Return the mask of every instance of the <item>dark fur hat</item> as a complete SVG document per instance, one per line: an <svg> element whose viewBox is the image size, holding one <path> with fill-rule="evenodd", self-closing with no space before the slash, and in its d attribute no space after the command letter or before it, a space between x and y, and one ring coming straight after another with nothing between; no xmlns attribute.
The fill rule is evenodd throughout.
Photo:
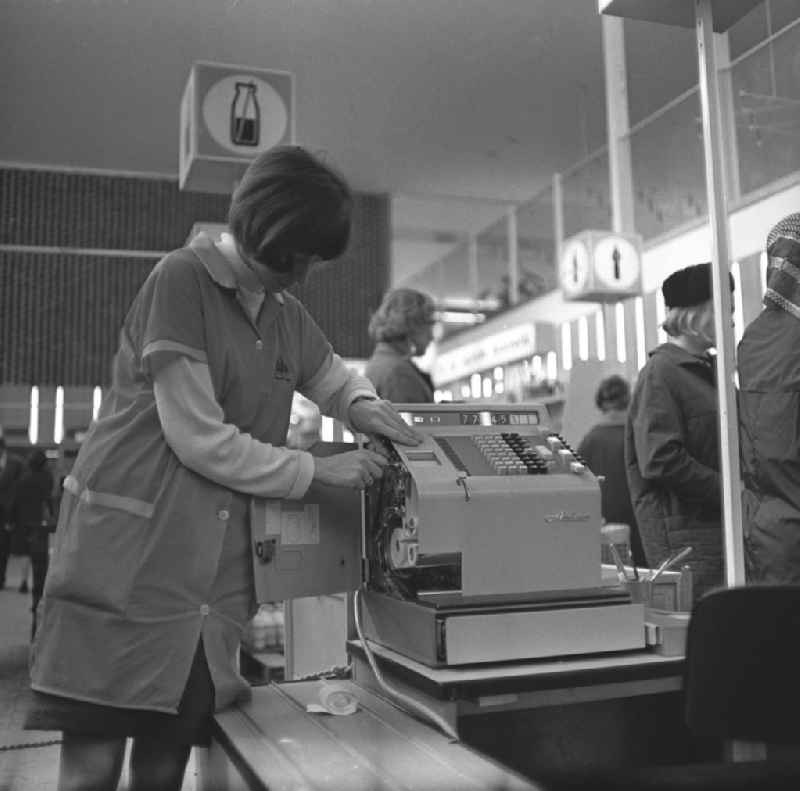
<svg viewBox="0 0 800 791"><path fill-rule="evenodd" d="M680 307L690 307L702 304L712 297L712 280L711 265L709 261L684 268L675 272L664 281L662 288L666 309ZM729 274L731 292L734 288L733 276Z"/></svg>

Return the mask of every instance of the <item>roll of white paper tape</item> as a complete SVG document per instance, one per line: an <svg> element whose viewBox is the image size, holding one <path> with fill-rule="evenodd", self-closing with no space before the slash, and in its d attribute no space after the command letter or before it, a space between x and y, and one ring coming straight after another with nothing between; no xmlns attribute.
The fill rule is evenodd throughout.
<svg viewBox="0 0 800 791"><path fill-rule="evenodd" d="M330 683L323 682L320 687L318 698L324 710L333 715L349 715L354 713L358 708L358 702L354 694L342 684Z"/></svg>

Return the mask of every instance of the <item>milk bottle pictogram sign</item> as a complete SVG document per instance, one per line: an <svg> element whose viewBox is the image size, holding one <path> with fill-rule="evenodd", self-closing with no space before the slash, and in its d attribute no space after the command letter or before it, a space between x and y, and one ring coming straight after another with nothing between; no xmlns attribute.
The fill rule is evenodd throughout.
<svg viewBox="0 0 800 791"><path fill-rule="evenodd" d="M293 74L284 71L257 69L241 66L198 62L193 65L184 92L180 109L180 148L179 181L180 189L229 193L251 160L260 153L276 145L294 143L294 91Z"/></svg>
<svg viewBox="0 0 800 791"><path fill-rule="evenodd" d="M641 294L641 238L634 234L620 234L607 231L585 230L563 242L559 263L559 281L565 299L602 302L610 302Z"/></svg>
<svg viewBox="0 0 800 791"><path fill-rule="evenodd" d="M230 144L237 146L245 146L258 147L260 138L260 109L257 92L259 88L255 82L237 82L235 84L235 91L230 110Z"/></svg>

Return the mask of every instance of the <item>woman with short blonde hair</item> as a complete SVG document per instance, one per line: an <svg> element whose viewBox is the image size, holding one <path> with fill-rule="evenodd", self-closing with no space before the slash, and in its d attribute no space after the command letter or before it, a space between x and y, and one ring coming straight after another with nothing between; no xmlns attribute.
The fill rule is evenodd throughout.
<svg viewBox="0 0 800 791"><path fill-rule="evenodd" d="M388 293L372 317L368 329L370 336L376 343L375 350L366 367L365 374L375 387L379 396L395 403L431 403L433 399L433 386L430 377L413 363L412 356L422 356L433 338L433 328L435 324L435 303L429 295L409 288L399 288Z"/></svg>

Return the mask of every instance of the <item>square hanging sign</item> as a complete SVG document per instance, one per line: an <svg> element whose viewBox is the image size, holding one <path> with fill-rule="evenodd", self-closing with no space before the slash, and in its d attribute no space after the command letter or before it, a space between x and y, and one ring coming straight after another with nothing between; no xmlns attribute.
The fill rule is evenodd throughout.
<svg viewBox="0 0 800 791"><path fill-rule="evenodd" d="M230 193L252 159L273 146L293 143L295 138L294 121L294 76L289 72L232 65L198 62L193 65L183 93L180 110L179 185L182 190Z"/></svg>
<svg viewBox="0 0 800 791"><path fill-rule="evenodd" d="M566 240L562 243L559 264L559 283L565 300L602 302L614 302L641 294L641 237L635 234L623 234L600 230L585 230Z"/></svg>

